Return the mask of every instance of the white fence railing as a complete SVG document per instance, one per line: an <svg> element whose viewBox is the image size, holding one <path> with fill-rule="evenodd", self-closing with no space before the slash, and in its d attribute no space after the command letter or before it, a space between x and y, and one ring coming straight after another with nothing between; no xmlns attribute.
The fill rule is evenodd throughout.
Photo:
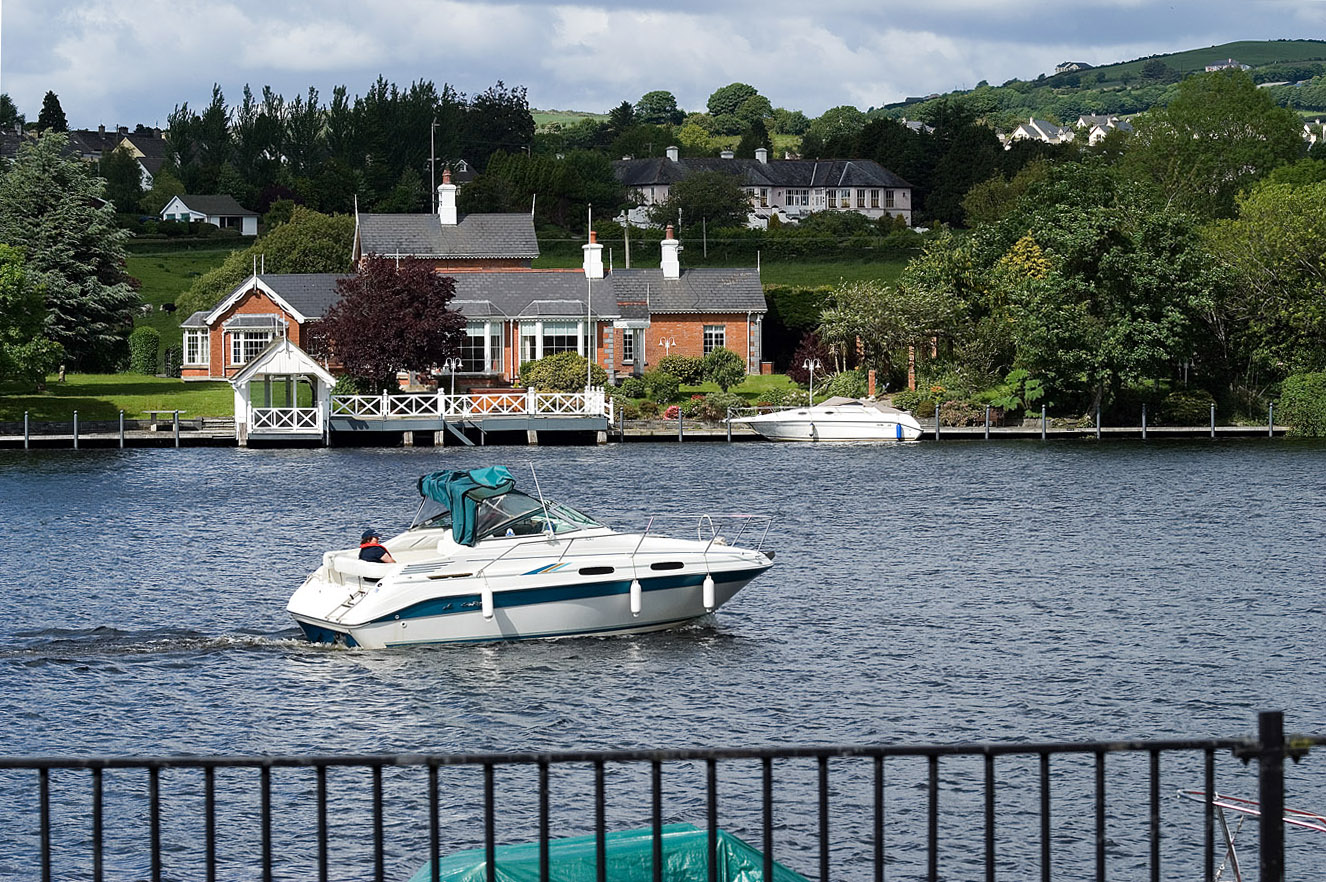
<svg viewBox="0 0 1326 882"><path fill-rule="evenodd" d="M580 416L606 417L610 422L614 416L613 402L602 387L592 387L584 391L571 393L551 393L528 390L450 394L443 392L428 394L335 395L331 399L331 416L378 420L409 419L478 419L490 416Z"/></svg>
<svg viewBox="0 0 1326 882"><path fill-rule="evenodd" d="M322 430L321 410L317 408L256 408L251 408L249 424L251 431L321 434Z"/></svg>

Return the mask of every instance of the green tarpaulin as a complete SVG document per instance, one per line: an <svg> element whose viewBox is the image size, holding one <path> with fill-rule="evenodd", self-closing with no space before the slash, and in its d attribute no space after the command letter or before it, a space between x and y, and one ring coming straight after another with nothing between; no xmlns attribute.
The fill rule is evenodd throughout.
<svg viewBox="0 0 1326 882"><path fill-rule="evenodd" d="M663 826L663 879L667 882L708 882L708 832L685 823ZM607 867L606 878L612 882L653 882L653 829L646 828L608 833L605 838ZM596 836L588 836L549 840L549 877L552 882L596 882ZM728 832L717 832L717 879L721 882L763 882L763 854ZM500 882L540 882L539 844L534 842L496 847L495 878ZM454 853L441 859L439 878L445 882L483 882L487 879L485 855L483 848ZM801 875L775 862L773 882L809 882ZM431 882L431 861L424 864L409 882Z"/></svg>
<svg viewBox="0 0 1326 882"><path fill-rule="evenodd" d="M451 512L453 538L458 544L473 546L476 541L478 503L482 500L505 494L514 489L515 482L508 469L501 465L466 471L442 471L421 476L418 484L420 495L449 507Z"/></svg>

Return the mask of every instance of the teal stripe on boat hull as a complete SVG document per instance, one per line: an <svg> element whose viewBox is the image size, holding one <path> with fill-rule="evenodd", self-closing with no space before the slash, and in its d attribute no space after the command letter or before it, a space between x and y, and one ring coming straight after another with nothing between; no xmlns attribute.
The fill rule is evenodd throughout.
<svg viewBox="0 0 1326 882"><path fill-rule="evenodd" d="M498 609L629 594L631 581L627 580L611 580L599 582L580 583L558 586L496 591L493 597L494 608ZM468 613L481 608L481 597L477 593L421 601L395 612L379 617L366 624ZM643 592L702 586L705 574L690 574L642 579L641 585ZM745 583L769 568L757 567L750 569L723 573L719 585L734 582Z"/></svg>

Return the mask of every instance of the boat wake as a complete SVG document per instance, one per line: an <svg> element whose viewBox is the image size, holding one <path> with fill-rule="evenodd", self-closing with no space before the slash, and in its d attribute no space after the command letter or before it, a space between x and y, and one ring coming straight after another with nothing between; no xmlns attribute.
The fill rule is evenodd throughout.
<svg viewBox="0 0 1326 882"><path fill-rule="evenodd" d="M244 632L225 634L210 634L190 629L164 628L141 630L124 630L103 626L90 629L71 629L53 628L15 633L7 645L0 646L0 658L41 657L45 658L103 656L188 654L193 655L235 650L304 649L309 645L301 639L296 628L274 633Z"/></svg>

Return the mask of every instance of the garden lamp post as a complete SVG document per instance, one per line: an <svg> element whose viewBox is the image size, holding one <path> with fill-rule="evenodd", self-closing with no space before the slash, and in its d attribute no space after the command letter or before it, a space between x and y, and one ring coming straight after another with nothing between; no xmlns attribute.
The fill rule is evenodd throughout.
<svg viewBox="0 0 1326 882"><path fill-rule="evenodd" d="M456 372L462 369L462 360L459 358L448 358L444 361L443 368L450 373L451 377L450 388L450 394L454 399L455 389L455 376Z"/></svg>
<svg viewBox="0 0 1326 882"><path fill-rule="evenodd" d="M665 351L665 357L669 354L672 347L676 345L676 341L675 338L661 338L658 342L659 346L664 347Z"/></svg>
<svg viewBox="0 0 1326 882"><path fill-rule="evenodd" d="M809 370L809 404L813 407L813 385L814 369L823 367L817 358L811 358L803 361L803 367Z"/></svg>

